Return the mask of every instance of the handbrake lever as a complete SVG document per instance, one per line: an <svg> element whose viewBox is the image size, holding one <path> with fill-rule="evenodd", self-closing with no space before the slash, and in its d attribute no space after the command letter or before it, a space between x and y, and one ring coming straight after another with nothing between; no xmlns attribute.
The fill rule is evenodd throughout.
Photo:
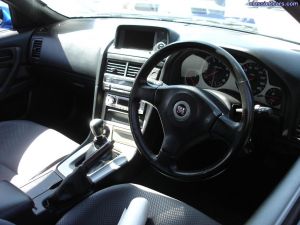
<svg viewBox="0 0 300 225"><path fill-rule="evenodd" d="M102 156L106 155L108 152L112 152L113 146L114 141L110 141L106 140L104 144L96 151L94 151L88 155L86 159L82 162L81 166L85 168L88 171L94 166L95 162L102 158Z"/></svg>
<svg viewBox="0 0 300 225"><path fill-rule="evenodd" d="M88 179L87 174L88 172L99 159L107 152L112 150L113 146L113 142L107 141L98 151L94 152L79 166L69 175L67 176L57 188L52 195L43 202L44 207L49 209L50 208L58 208L66 206L71 205L92 192L92 182Z"/></svg>

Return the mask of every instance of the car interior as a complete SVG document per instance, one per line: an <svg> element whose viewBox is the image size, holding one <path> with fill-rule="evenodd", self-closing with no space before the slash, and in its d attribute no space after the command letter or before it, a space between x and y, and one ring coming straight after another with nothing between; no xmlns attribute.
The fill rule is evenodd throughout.
<svg viewBox="0 0 300 225"><path fill-rule="evenodd" d="M175 1L173 6L157 1L116 1L94 0L84 1L18 0L4 0L0 7L2 20L11 22L12 27L0 27L0 225L53 225L89 224L94 225L218 225L300 225L300 219L300 85L300 1L274 1L277 7L249 6L251 13L263 10L273 13L274 24L264 24L273 34L259 33L259 17L238 19L234 16L228 16L230 0L211 0L191 1L195 6L189 9L183 1ZM281 28L274 19L292 21ZM121 12L109 11L111 7L115 9L122 6ZM290 36L275 36L277 31ZM169 9L169 15L163 15L165 8ZM244 1L253 4L259 1ZM181 16L171 16L176 13Z"/></svg>

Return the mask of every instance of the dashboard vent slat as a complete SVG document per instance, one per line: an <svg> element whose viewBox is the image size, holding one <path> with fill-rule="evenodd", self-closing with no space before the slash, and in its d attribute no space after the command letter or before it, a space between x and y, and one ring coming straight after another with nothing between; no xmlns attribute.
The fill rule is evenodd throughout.
<svg viewBox="0 0 300 225"><path fill-rule="evenodd" d="M300 140L300 123L299 121L295 129L294 137L299 140Z"/></svg>
<svg viewBox="0 0 300 225"><path fill-rule="evenodd" d="M116 75L124 76L125 74L126 66L126 62L117 60L113 60L109 59L110 60L107 60L106 68L105 72L108 73Z"/></svg>
<svg viewBox="0 0 300 225"><path fill-rule="evenodd" d="M133 63L129 63L129 66L128 67L126 76L128 77L132 77L135 78L140 70L142 65L140 64Z"/></svg>
<svg viewBox="0 0 300 225"><path fill-rule="evenodd" d="M40 58L42 48L43 40L41 39L34 39L32 45L31 53L31 57L33 60L34 61L38 61Z"/></svg>

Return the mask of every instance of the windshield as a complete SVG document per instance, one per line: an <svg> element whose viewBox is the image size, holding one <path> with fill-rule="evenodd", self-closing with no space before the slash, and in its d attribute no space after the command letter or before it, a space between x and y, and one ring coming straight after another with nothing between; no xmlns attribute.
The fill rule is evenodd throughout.
<svg viewBox="0 0 300 225"><path fill-rule="evenodd" d="M293 7L298 7L298 1L285 3L281 2L253 0L174 0L170 1L166 0L42 0L50 8L59 13L68 17L111 17L134 18L138 18L173 21L180 22L209 25L256 33L279 38L294 42L300 43L300 24L280 6Z"/></svg>

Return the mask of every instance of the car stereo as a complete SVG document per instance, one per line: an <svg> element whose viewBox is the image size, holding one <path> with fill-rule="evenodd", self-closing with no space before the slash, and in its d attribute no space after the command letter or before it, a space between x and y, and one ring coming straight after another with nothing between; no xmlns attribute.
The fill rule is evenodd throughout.
<svg viewBox="0 0 300 225"><path fill-rule="evenodd" d="M129 98L125 97L122 97L117 95L107 94L105 100L105 102L106 106L111 108L116 109L122 110L127 112L128 110L128 108ZM140 107L138 111L139 114L143 114L144 112L145 107L145 103L143 102L141 102L140 105Z"/></svg>

